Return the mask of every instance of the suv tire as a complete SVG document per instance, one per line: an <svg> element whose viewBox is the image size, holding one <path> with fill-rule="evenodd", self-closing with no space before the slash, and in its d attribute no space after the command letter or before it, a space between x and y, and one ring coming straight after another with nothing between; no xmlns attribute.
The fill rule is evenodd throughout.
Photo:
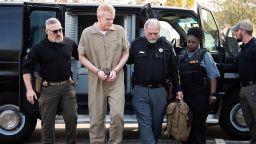
<svg viewBox="0 0 256 144"><path fill-rule="evenodd" d="M237 91L232 93L223 99L221 106L221 110L220 114L219 123L222 129L232 137L238 139L249 139L249 132L243 117L242 112L239 101L239 92Z"/></svg>
<svg viewBox="0 0 256 144"><path fill-rule="evenodd" d="M25 141L33 132L35 129L37 121L37 117L35 115L29 114L24 114L20 112L16 102L15 103L15 98L18 96L13 93L4 93L5 97L2 99L0 99L1 103L0 104L0 140L1 142L10 143L10 142L15 143L21 143Z"/></svg>

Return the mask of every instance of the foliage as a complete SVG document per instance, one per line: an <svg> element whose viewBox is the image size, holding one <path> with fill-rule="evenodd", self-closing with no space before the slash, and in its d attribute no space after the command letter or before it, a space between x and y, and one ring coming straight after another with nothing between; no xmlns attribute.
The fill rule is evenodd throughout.
<svg viewBox="0 0 256 144"><path fill-rule="evenodd" d="M256 11L256 0L224 0L218 1L216 0L211 2L215 3L216 9L216 10L214 13L214 14L219 26L222 28L223 28L228 25L229 27L234 25L238 22L244 19L248 19L249 20L256 26L256 21L255 17Z"/></svg>
<svg viewBox="0 0 256 144"><path fill-rule="evenodd" d="M196 0L166 0L165 5L167 6L171 6L184 7L189 8L193 7L196 2Z"/></svg>

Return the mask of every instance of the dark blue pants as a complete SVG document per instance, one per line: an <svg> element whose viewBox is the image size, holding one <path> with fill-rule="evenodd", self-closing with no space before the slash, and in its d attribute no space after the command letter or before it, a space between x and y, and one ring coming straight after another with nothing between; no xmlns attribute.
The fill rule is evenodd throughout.
<svg viewBox="0 0 256 144"><path fill-rule="evenodd" d="M137 118L140 134L140 140L142 144L153 144L157 143L158 138L161 132L163 117L164 117L167 105L167 93L164 87L156 88L149 88L141 86L135 85L134 89L133 90L133 107Z"/></svg>

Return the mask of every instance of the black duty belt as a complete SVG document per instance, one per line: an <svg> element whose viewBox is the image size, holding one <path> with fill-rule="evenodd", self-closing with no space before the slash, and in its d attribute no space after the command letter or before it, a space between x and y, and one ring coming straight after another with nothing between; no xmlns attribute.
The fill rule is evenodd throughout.
<svg viewBox="0 0 256 144"><path fill-rule="evenodd" d="M137 85L148 88L159 88L165 86L162 84L135 84Z"/></svg>
<svg viewBox="0 0 256 144"><path fill-rule="evenodd" d="M240 86L244 87L247 86L253 85L256 84L256 81L249 81L245 82L240 82Z"/></svg>
<svg viewBox="0 0 256 144"><path fill-rule="evenodd" d="M49 86L58 86L63 85L71 81L70 80L71 79L66 80L57 82L50 82L45 80L42 82L42 86L46 87Z"/></svg>

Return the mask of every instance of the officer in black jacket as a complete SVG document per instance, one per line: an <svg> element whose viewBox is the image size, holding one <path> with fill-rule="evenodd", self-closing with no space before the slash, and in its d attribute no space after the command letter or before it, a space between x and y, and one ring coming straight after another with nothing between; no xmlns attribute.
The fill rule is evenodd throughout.
<svg viewBox="0 0 256 144"><path fill-rule="evenodd" d="M242 111L247 125L250 131L251 140L251 144L256 144L256 41L255 37L252 36L253 30L253 25L250 21L246 20L243 20L238 23L234 26L232 28L236 37L238 42L243 42L240 47L242 47L241 48L238 54L237 65L238 63L238 70L240 81L241 88L240 93L240 102Z"/></svg>
<svg viewBox="0 0 256 144"><path fill-rule="evenodd" d="M42 89L40 94L39 103L41 118L42 131L41 132L42 139L42 143L55 143L55 131L54 127L55 123L55 116L59 105L61 106L62 110L63 117L66 125L67 144L75 144L76 142L77 111L77 106L74 87L71 79L71 55L77 59L78 59L77 44L70 39L63 36L62 27L57 18L51 18L45 21L46 27L45 31L47 35L47 37L38 43L33 46L25 60L23 66L23 77L27 92L26 93L26 98L32 105L36 99L37 101L37 96L32 86L31 79L34 72L39 63L40 69L40 73L43 81L42 84Z"/></svg>
<svg viewBox="0 0 256 144"><path fill-rule="evenodd" d="M208 113L208 109L210 104L216 101L216 84L217 86L216 78L220 75L215 63L212 57L208 51L204 48L200 48L200 44L202 40L203 36L203 32L201 28L197 27L193 27L188 30L187 35L187 47L181 53L179 57L179 68L181 80L181 87L184 93L184 101L188 104L190 111L192 114L191 129L190 134L186 144L206 144L206 120Z"/></svg>
<svg viewBox="0 0 256 144"><path fill-rule="evenodd" d="M184 96L180 88L177 65L177 60L174 52L171 45L164 39L159 39L160 25L158 19L150 19L146 21L144 27L144 31L145 37L138 38L132 42L130 50L130 55L128 61L129 64L134 64L134 83L135 85L132 93L133 95L133 105L134 109L138 122L140 134L140 140L142 144L153 144L157 143L158 138L161 131L162 122L166 110L167 104L167 99L168 95L165 87L165 83L167 79L171 79L174 86L175 91L177 95L176 98L180 99Z"/></svg>

